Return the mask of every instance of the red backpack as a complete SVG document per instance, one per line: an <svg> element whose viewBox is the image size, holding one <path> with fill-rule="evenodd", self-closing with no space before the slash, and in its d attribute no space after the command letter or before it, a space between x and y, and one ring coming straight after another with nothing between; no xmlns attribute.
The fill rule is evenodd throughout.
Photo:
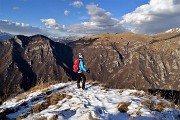
<svg viewBox="0 0 180 120"><path fill-rule="evenodd" d="M80 61L81 60L77 59L74 61L73 70L73 71L77 73L79 70L79 65Z"/></svg>

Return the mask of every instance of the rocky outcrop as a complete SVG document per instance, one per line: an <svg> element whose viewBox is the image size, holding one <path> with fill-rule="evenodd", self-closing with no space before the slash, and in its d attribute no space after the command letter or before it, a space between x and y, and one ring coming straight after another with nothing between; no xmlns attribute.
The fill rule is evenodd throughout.
<svg viewBox="0 0 180 120"><path fill-rule="evenodd" d="M33 86L40 83L52 80L67 81L68 77L72 78L73 74L71 67L73 63L72 56L72 50L70 47L63 44L53 42L48 38L44 36L40 35L37 35L29 37L19 35L7 41L1 42L0 43L0 78L0 91L2 95L0 96L7 96L30 89Z"/></svg>
<svg viewBox="0 0 180 120"><path fill-rule="evenodd" d="M70 45L74 47L74 54L76 55L81 51L85 56L85 60L87 67L91 69L91 73L87 75L89 79L97 80L107 84L111 87L120 88L147 89L153 89L176 90L180 90L180 58L180 33L175 32L173 33L163 33L155 35L149 36L151 35L139 35L131 33L114 34L108 33L110 34L103 34L86 37Z"/></svg>

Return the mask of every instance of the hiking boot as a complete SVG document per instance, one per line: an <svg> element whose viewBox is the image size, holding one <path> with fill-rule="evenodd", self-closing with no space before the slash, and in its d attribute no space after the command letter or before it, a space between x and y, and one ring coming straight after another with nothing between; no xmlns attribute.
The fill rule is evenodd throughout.
<svg viewBox="0 0 180 120"><path fill-rule="evenodd" d="M81 88L79 83L78 85L77 83L77 88Z"/></svg>
<svg viewBox="0 0 180 120"><path fill-rule="evenodd" d="M82 87L83 90L85 90L85 87Z"/></svg>

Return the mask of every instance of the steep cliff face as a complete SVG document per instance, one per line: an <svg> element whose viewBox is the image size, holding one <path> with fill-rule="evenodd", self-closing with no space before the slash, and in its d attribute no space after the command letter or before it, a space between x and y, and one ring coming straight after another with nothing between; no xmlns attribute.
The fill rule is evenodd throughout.
<svg viewBox="0 0 180 120"><path fill-rule="evenodd" d="M79 51L85 55L85 60L87 67L91 69L91 73L88 76L89 79L97 80L103 82L112 87L119 88L125 88L146 89L150 89L154 88L159 89L166 89L180 90L180 58L180 33L175 32L173 33L163 33L156 35L149 36L147 35L139 35L131 33L115 34L103 34L86 37L70 45L74 47L74 54L77 55Z"/></svg>
<svg viewBox="0 0 180 120"><path fill-rule="evenodd" d="M32 37L21 36L19 35L7 41L1 42L0 45L0 80L0 85L2 96L8 96L11 94L23 91L23 90L27 90L29 89L36 84L37 84L51 80L67 81L68 77L70 77L74 74L70 70L73 63L72 56L72 52L71 48L63 44L53 42L48 38L44 36L40 35L30 36Z"/></svg>

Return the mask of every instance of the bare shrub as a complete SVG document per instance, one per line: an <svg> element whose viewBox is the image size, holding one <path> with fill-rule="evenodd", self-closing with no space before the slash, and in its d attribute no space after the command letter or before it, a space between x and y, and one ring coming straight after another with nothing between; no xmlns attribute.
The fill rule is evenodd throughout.
<svg viewBox="0 0 180 120"><path fill-rule="evenodd" d="M123 113L128 111L128 106L132 103L130 102L122 102L118 104L118 111L123 112Z"/></svg>

